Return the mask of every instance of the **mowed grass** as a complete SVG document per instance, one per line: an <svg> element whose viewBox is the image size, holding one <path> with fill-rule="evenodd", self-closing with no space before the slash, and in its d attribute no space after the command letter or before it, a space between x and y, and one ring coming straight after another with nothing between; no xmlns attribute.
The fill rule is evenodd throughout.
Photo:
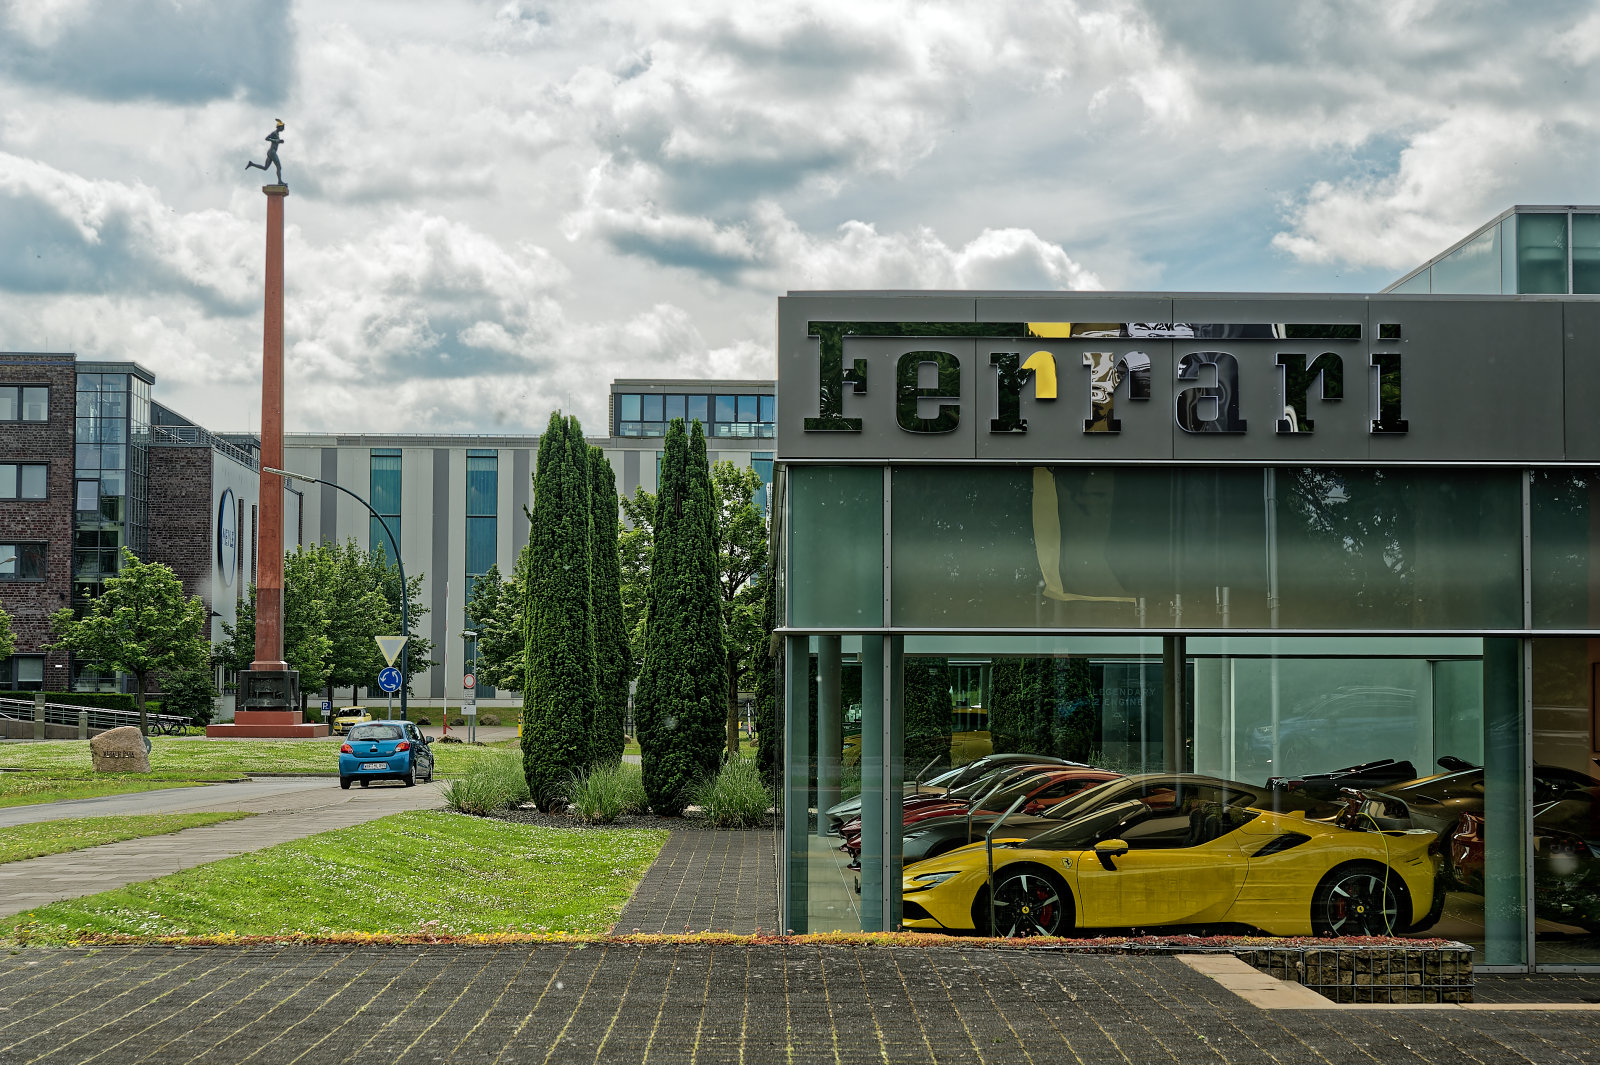
<svg viewBox="0 0 1600 1065"><path fill-rule="evenodd" d="M336 934L343 932L464 934L506 932L605 932L667 839L667 830L574 831L438 812L406 812L217 862L155 880L48 906L10 918L10 940L31 943L64 943L101 935L132 936Z"/></svg>
<svg viewBox="0 0 1600 1065"><path fill-rule="evenodd" d="M137 775L115 774L0 773L0 807L5 807L90 798L160 789L197 786L206 782L183 775ZM232 780L238 777L224 774L217 780Z"/></svg>
<svg viewBox="0 0 1600 1065"><path fill-rule="evenodd" d="M340 739L316 740L188 739L153 737L150 757L153 772L175 779L229 779L248 774L336 775ZM85 775L93 773L88 740L63 740L0 745L0 767L46 770L52 775ZM481 757L488 748L435 742L436 776L453 777L462 775L475 758ZM130 779L150 779L142 775Z"/></svg>
<svg viewBox="0 0 1600 1065"><path fill-rule="evenodd" d="M191 828L239 819L250 815L243 812L214 812L74 818L8 827L0 834L0 863L4 863L69 852L130 839L167 834Z"/></svg>

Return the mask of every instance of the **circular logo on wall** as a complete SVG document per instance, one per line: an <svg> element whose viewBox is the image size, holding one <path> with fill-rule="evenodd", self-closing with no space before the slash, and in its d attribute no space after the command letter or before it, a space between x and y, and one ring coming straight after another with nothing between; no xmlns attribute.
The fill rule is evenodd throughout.
<svg viewBox="0 0 1600 1065"><path fill-rule="evenodd" d="M237 557L237 518L234 496L231 489L223 489L217 515L217 566L225 586L232 586L235 576Z"/></svg>

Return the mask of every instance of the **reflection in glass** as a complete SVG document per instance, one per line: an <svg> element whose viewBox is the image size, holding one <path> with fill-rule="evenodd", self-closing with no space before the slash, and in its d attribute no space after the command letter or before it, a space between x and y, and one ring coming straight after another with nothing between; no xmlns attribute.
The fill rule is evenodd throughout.
<svg viewBox="0 0 1600 1065"><path fill-rule="evenodd" d="M1532 728L1534 809L1532 846L1535 884L1535 961L1542 965L1593 964L1600 962L1600 779L1596 779L1595 706L1596 683L1600 681L1600 640L1579 638L1532 640L1533 712Z"/></svg>
<svg viewBox="0 0 1600 1065"><path fill-rule="evenodd" d="M1567 260L1567 215L1563 213L1518 213L1517 218L1517 261L1519 293L1568 293Z"/></svg>
<svg viewBox="0 0 1600 1065"><path fill-rule="evenodd" d="M1535 471L1531 486L1531 562L1533 623L1538 628L1600 628L1600 473L1587 469L1561 468Z"/></svg>
<svg viewBox="0 0 1600 1065"><path fill-rule="evenodd" d="M1375 434L1403 434L1408 432L1408 421L1402 417L1402 360L1400 355L1395 353L1374 353L1371 357L1371 364L1378 372L1378 417L1371 421L1371 432Z"/></svg>
<svg viewBox="0 0 1600 1065"><path fill-rule="evenodd" d="M1187 353L1179 360L1177 376L1178 381L1201 381L1203 369L1210 369L1215 382L1210 385L1197 384L1179 391L1175 401L1177 423L1182 430L1189 433L1243 433L1247 431L1247 423L1239 414L1239 378L1237 360L1231 353L1217 351L1203 351Z"/></svg>
<svg viewBox="0 0 1600 1065"><path fill-rule="evenodd" d="M1439 260L1432 266L1432 292L1436 294L1497 293L1501 292L1500 228L1495 226Z"/></svg>
<svg viewBox="0 0 1600 1065"><path fill-rule="evenodd" d="M923 400L959 400L961 392L961 371L959 359L951 353L939 351L912 351L901 355L897 363L896 384L896 415L899 426L909 432L930 433L945 433L954 431L959 425L960 403L939 403L935 417L922 417L921 405ZM934 366L937 382L931 386L920 385L921 371L924 366Z"/></svg>
<svg viewBox="0 0 1600 1065"><path fill-rule="evenodd" d="M1321 378L1321 398L1325 401L1342 399L1344 392L1343 362L1339 355L1330 352L1318 355L1308 368L1305 355L1284 353L1277 356L1282 386L1283 412L1277 423L1277 432L1281 434L1310 433L1314 432L1314 422L1309 416L1307 404L1309 390Z"/></svg>
<svg viewBox="0 0 1600 1065"><path fill-rule="evenodd" d="M1584 213L1573 213L1572 218L1572 293L1594 294L1600 293L1600 214Z"/></svg>
<svg viewBox="0 0 1600 1065"><path fill-rule="evenodd" d="M1147 352L1136 351L1117 356L1111 352L1083 352L1083 364L1090 369L1090 416L1084 421L1083 432L1118 433L1121 429L1120 419L1115 417L1115 393L1124 381L1128 381L1128 399L1133 400L1149 400L1151 393L1151 361Z"/></svg>

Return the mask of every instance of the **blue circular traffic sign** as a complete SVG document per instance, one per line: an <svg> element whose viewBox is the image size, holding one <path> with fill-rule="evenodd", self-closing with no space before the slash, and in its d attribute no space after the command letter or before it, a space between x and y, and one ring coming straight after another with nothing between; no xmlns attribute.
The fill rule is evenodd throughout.
<svg viewBox="0 0 1600 1065"><path fill-rule="evenodd" d="M400 670L390 665L379 672L378 679L378 685L383 691L391 693L399 690L402 686L403 680Z"/></svg>

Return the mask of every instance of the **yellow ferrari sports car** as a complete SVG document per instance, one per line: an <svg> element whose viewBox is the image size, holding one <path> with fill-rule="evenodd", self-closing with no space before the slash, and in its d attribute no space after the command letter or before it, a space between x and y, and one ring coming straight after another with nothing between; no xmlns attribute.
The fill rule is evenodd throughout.
<svg viewBox="0 0 1600 1065"><path fill-rule="evenodd" d="M903 924L907 929L990 931L1003 936L1069 934L1076 929L1139 928L1179 925L1243 925L1273 935L1381 935L1419 931L1435 922L1444 896L1436 891L1436 834L1425 830L1369 831L1306 817L1305 811L1276 812L1229 803L1242 796L1217 787L1190 783L1159 802L1133 799L1071 817L1058 827L1025 840L995 840L992 908L986 847L980 842L906 867L903 872Z"/></svg>

